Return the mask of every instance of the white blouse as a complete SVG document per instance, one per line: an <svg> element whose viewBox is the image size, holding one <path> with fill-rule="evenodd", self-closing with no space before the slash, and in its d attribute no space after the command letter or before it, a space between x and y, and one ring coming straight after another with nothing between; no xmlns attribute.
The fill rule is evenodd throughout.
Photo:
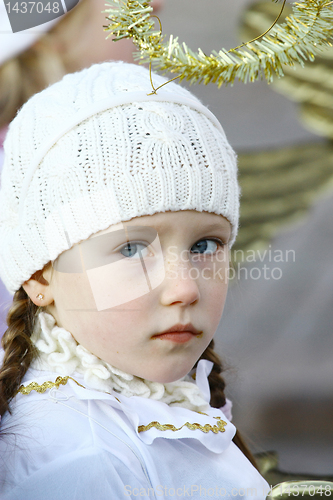
<svg viewBox="0 0 333 500"><path fill-rule="evenodd" d="M169 387L162 398L144 396L124 395L122 390L101 391L88 385L85 371L79 362L72 373L58 375L60 369L46 369L49 352L30 368L24 378L20 391L12 402L12 415L6 413L1 422L0 455L0 499L5 500L112 500L127 498L174 497L226 497L258 500L265 499L269 489L266 482L232 441L236 429L221 410L210 407L208 403L210 397L207 377L213 364L203 360L199 362L195 381L190 378L175 382L175 392ZM58 338L64 331L54 334L54 327L50 321L45 331L35 338L36 345L46 342L45 338L53 332L53 338ZM175 401L170 404L163 402L173 394L190 394L184 407ZM205 402L205 411L189 409L189 401L200 403L201 408ZM55 356L60 344L56 341L53 347ZM189 392L188 383L193 386ZM181 386L184 381L187 389Z"/></svg>

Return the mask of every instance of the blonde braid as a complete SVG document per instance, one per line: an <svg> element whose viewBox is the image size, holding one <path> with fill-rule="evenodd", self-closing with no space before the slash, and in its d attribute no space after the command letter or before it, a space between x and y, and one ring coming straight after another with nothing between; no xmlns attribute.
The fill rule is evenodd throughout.
<svg viewBox="0 0 333 500"><path fill-rule="evenodd" d="M14 295L13 302L9 310L7 317L8 328L2 338L2 346L5 352L4 355L3 363L0 369L0 415L3 416L5 412L10 411L9 403L16 393L20 385L22 379L35 356L36 352L30 338L33 331L35 320L40 308L34 305L22 287Z"/></svg>

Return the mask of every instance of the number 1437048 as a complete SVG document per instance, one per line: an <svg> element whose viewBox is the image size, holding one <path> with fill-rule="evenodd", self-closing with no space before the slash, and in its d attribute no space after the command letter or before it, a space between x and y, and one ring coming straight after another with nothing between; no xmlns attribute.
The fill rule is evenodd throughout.
<svg viewBox="0 0 333 500"><path fill-rule="evenodd" d="M5 3L8 14L14 13L18 13L25 14L25 13L30 14L35 12L40 14L44 12L52 13L56 14L60 12L60 2L48 2L45 4L42 2L38 2L28 1L30 2L20 1L22 2L17 2L13 5L10 3Z"/></svg>

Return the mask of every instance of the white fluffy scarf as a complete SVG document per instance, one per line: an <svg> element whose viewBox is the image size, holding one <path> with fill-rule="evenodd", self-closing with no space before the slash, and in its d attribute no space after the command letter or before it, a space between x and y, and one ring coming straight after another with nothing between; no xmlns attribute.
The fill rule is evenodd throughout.
<svg viewBox="0 0 333 500"><path fill-rule="evenodd" d="M53 316L44 312L40 312L32 338L32 340L38 350L39 355L31 367L39 370L52 371L60 374L73 376L75 372L83 376L87 387L106 392L116 391L127 397L138 396L149 398L163 402L171 406L180 406L192 410L203 411L209 407L200 390L191 377L187 375L178 381L164 384L143 379L124 372L110 365L91 353L74 339L70 332L56 325Z"/></svg>

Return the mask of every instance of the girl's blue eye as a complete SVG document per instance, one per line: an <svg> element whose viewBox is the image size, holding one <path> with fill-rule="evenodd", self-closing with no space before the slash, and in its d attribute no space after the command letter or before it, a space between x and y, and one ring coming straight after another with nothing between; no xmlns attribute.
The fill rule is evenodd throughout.
<svg viewBox="0 0 333 500"><path fill-rule="evenodd" d="M125 257L129 258L133 258L135 256L139 257L144 251L147 247L147 246L142 243L134 242L129 242L124 246L120 249L120 253Z"/></svg>
<svg viewBox="0 0 333 500"><path fill-rule="evenodd" d="M193 245L191 249L192 253L206 253L211 254L215 253L218 249L220 247L221 249L224 245L223 243L217 240L211 239L206 238L199 241Z"/></svg>

